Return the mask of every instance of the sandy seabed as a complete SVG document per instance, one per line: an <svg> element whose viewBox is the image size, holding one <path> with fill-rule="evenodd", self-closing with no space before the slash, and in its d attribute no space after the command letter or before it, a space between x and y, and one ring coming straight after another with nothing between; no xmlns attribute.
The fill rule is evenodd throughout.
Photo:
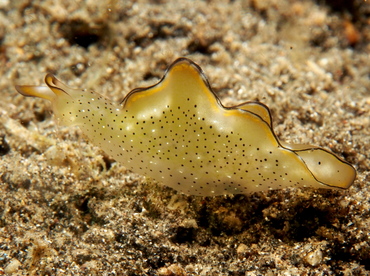
<svg viewBox="0 0 370 276"><path fill-rule="evenodd" d="M317 275L370 275L370 190L369 186L370 148L370 3L366 1L295 1L291 0L199 1L123 1L1 0L0 5L0 84L2 99L0 103L0 274L11 275ZM72 87L92 89L118 102L132 89L155 84L174 60L182 56L189 57L203 68L214 90L227 107L251 100L258 100L269 106L272 112L274 130L279 138L288 142L317 145L332 151L356 167L358 175L353 185L344 191L301 189L295 188L261 192L248 195L235 195L212 197L187 196L129 171L88 141L77 127L65 127L57 124L46 101L21 96L14 89L15 84L42 84L45 73L52 73Z"/></svg>

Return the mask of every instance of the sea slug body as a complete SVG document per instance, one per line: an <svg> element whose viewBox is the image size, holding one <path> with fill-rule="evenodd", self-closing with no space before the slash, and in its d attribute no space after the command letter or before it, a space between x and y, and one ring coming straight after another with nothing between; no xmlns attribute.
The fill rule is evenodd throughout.
<svg viewBox="0 0 370 276"><path fill-rule="evenodd" d="M176 190L190 195L211 196L230 194L246 194L263 190L284 188L290 186L320 188L348 188L354 181L357 172L352 166L327 150L314 146L288 145L279 141L272 128L270 111L266 106L258 102L249 102L233 107L224 107L211 88L201 68L189 59L180 58L169 67L164 77L157 84L147 88L138 88L130 92L120 104L114 104L97 93L69 88L50 74L45 77L46 86L16 86L17 91L23 95L39 97L51 101L54 113L60 122L66 125L78 125L90 140L128 168L147 176Z"/></svg>

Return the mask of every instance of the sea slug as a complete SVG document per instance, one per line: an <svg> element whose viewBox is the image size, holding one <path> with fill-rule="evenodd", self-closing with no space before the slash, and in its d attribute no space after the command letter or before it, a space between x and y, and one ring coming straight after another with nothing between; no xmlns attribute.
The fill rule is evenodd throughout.
<svg viewBox="0 0 370 276"><path fill-rule="evenodd" d="M95 92L69 88L49 73L45 78L46 86L16 86L17 91L26 96L39 97L51 101L54 114L59 121L66 125L78 125L91 141L128 168L144 175L186 194L192 195L211 196L230 194L246 194L263 190L284 188L290 186L320 188L348 188L354 181L357 172L352 166L329 151L315 146L288 145L279 141L272 128L270 110L260 102L249 102L233 107L224 107L219 99L212 90L201 68L188 58L180 58L169 67L164 77L152 87L135 89L128 94L120 104L113 103Z"/></svg>

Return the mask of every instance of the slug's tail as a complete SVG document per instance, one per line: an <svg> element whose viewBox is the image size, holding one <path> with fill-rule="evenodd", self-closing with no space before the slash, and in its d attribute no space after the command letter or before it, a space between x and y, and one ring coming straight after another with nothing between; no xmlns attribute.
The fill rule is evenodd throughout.
<svg viewBox="0 0 370 276"><path fill-rule="evenodd" d="M47 86L22 85L16 85L15 87L17 91L21 94L25 96L32 97L37 97L51 101L55 100L57 96L68 94L66 91L67 86L66 86L52 75L51 74L47 74L45 78L45 82Z"/></svg>
<svg viewBox="0 0 370 276"><path fill-rule="evenodd" d="M327 186L337 188L346 189L351 186L354 181L356 177L356 170L352 165L341 159L332 153L316 146L299 144L288 144L284 142L280 141L280 143L283 147L291 150L301 158L317 181L318 181Z"/></svg>
<svg viewBox="0 0 370 276"><path fill-rule="evenodd" d="M304 150L298 150L294 152L300 156L314 176L317 180L325 185L332 187L337 188L347 189L354 181L356 177L356 170L348 163L340 159L332 153L320 148L311 148Z"/></svg>

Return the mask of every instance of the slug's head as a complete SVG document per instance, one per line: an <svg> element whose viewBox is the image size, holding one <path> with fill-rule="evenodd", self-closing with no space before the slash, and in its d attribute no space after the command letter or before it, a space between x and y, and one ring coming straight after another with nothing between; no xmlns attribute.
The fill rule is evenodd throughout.
<svg viewBox="0 0 370 276"><path fill-rule="evenodd" d="M70 88L64 84L52 75L48 73L45 78L45 82L47 86L20 85L15 86L16 90L21 94L25 96L32 97L36 97L40 98L45 99L51 102L53 112L56 118L62 123L66 125L71 125L76 124L76 116L71 115L78 109L80 105L76 104L76 99L79 99L83 93L83 91L78 89L74 89Z"/></svg>
<svg viewBox="0 0 370 276"><path fill-rule="evenodd" d="M57 99L58 96L64 96L69 94L66 92L69 88L65 85L54 76L50 74L47 74L45 78L45 82L47 86L22 85L16 85L15 87L18 92L23 95L29 97L37 97L45 99L50 101L53 102Z"/></svg>

